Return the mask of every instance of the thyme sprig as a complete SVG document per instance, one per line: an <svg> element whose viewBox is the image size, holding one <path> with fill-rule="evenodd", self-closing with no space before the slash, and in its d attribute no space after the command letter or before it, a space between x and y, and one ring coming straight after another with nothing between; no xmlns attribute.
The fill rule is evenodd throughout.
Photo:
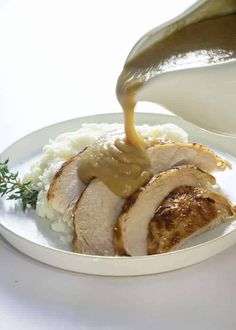
<svg viewBox="0 0 236 330"><path fill-rule="evenodd" d="M9 160L8 159L3 162L0 162L0 197L7 196L8 201L9 200L21 200L23 209L24 210L28 207L36 208L37 197L38 195L38 191L32 187L32 183L30 181L25 183L20 181L18 174L18 171L14 173L10 171L8 166L9 162Z"/></svg>

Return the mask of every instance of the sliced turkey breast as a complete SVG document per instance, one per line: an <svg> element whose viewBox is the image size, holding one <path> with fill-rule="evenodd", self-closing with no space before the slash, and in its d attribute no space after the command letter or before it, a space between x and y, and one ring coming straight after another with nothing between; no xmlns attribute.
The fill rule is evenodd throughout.
<svg viewBox="0 0 236 330"><path fill-rule="evenodd" d="M178 165L187 164L195 165L204 170L210 172L218 170L223 170L230 166L230 165L207 148L197 144L173 143L162 143L159 145L155 145L148 148L147 151L148 157L150 158L151 164L154 174L156 174ZM49 202L53 207L56 210L65 215L64 218L68 217L71 213L73 206L80 196L85 187L85 186L79 178L77 171L79 161L80 153L66 161L56 173L50 186L47 197Z"/></svg>
<svg viewBox="0 0 236 330"><path fill-rule="evenodd" d="M77 220L79 216L83 221L75 221L76 240L74 240L74 249L80 252L92 254L109 255L114 255L113 237L113 233L111 229L114 224L121 208L125 201L111 192L102 183L97 180L93 180L89 185L86 192L77 205ZM151 146L146 150L150 159L154 174L164 171L176 165L185 164L191 164L196 165L200 168L211 172L217 170L223 170L230 165L207 148L196 144L172 143L161 143L163 144ZM66 161L56 173L50 186L47 197L49 202L53 208L61 213L66 221L71 218L74 207L85 188L85 186L78 176L78 165L80 153ZM94 212L94 199L100 205L106 205L101 210ZM86 221L84 224L84 204L92 211L86 217ZM89 232L89 228L93 227L93 236L83 234L87 225L86 231ZM92 239L97 235L101 235L101 239ZM106 237L107 245L102 242L106 239L102 237ZM101 188L101 194L97 191ZM80 223L83 228L80 230ZM110 237L107 239L109 231Z"/></svg>
<svg viewBox="0 0 236 330"><path fill-rule="evenodd" d="M82 194L74 210L74 214L73 218L75 233L73 243L73 248L74 252L78 252L86 254L101 255L114 255L115 253L113 239L114 226L118 216L122 209L125 200L114 194L98 179L93 179Z"/></svg>
<svg viewBox="0 0 236 330"><path fill-rule="evenodd" d="M69 159L69 160L64 163L59 170L55 174L49 189L47 196L49 202L53 207L54 209L63 214L67 213L71 209L73 204L76 203L81 194L85 187L84 183L79 179L78 172L78 165L80 154L79 154Z"/></svg>
<svg viewBox="0 0 236 330"><path fill-rule="evenodd" d="M230 168L231 166L229 162L224 160L218 156L212 151L206 147L195 143L180 143L165 143L157 145L152 146L147 149L147 153L150 160L151 164L154 174L160 173L174 167L181 165L194 165L203 170L210 173L217 171L224 171L228 167Z"/></svg>
<svg viewBox="0 0 236 330"><path fill-rule="evenodd" d="M167 252L175 249L185 243L186 240L198 234L219 224L226 219L228 219L235 214L235 209L224 196L204 188L199 187L181 186L170 193L164 200L156 211L152 219L149 224L148 234L147 238L148 254L157 254Z"/></svg>
<svg viewBox="0 0 236 330"><path fill-rule="evenodd" d="M147 255L147 246L148 226L150 221L153 217L156 210L169 193L180 186L196 186L207 187L215 183L215 178L209 174L201 170L194 166L186 165L166 171L154 176L146 186L142 188L133 196L127 200L124 206L122 214L119 217L115 229L115 244L117 251L120 255L138 256Z"/></svg>
<svg viewBox="0 0 236 330"><path fill-rule="evenodd" d="M113 244L113 228L120 209L124 203L123 199L115 195L102 183L97 180L93 180L86 189L81 199L77 205L74 227L76 235L74 241L74 251L91 254L106 255L113 255L115 250ZM197 144L171 143L163 144L152 146L147 151L155 175L156 174L165 171L177 164L187 164L196 165L201 169L209 171L223 170L230 165L207 148ZM93 229L91 235L91 227ZM102 209L99 207L103 205ZM108 238L108 232L110 236Z"/></svg>

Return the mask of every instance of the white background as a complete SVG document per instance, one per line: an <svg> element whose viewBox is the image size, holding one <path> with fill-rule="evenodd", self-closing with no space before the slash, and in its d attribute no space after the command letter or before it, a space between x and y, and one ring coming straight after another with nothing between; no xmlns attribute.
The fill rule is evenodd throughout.
<svg viewBox="0 0 236 330"><path fill-rule="evenodd" d="M194 1L186 0L111 1L107 0L65 1L25 1L0 0L0 146L1 150L16 139L36 129L55 122L83 115L108 112L120 111L115 95L115 86L117 77L128 54L135 42L147 31L179 13ZM198 265L185 269L165 274L132 278L107 278L75 274L48 267L20 254L0 238L0 330L17 329L31 330L38 329L137 329L236 330L236 247Z"/></svg>

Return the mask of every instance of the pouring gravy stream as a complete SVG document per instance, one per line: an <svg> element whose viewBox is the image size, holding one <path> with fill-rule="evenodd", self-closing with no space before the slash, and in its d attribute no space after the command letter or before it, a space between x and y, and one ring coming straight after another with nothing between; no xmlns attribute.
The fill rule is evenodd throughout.
<svg viewBox="0 0 236 330"><path fill-rule="evenodd" d="M96 177L106 184L111 191L120 196L125 198L133 194L139 187L144 185L149 180L152 175L149 159L146 154L146 149L150 144L157 143L154 141L149 141L140 136L135 128L135 124L134 111L136 103L136 94L139 88L152 79L157 78L162 73L178 70L188 67L199 67L228 62L236 59L236 13L224 16L211 18L192 24L174 32L167 37L157 42L126 63L117 83L117 97L123 109L125 126L125 135L112 134L108 136L101 138L93 145L84 151L80 157L79 170L79 177L87 184L92 178Z"/></svg>

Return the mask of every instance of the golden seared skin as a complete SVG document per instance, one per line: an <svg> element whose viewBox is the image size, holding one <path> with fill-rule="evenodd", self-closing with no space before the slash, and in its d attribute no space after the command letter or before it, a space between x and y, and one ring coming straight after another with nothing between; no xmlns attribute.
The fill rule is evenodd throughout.
<svg viewBox="0 0 236 330"><path fill-rule="evenodd" d="M158 254L170 251L174 249L188 238L192 236L205 228L214 226L223 220L232 217L235 213L235 209L225 197L209 190L205 188L185 186L180 186L180 187L172 191L164 200L157 210L149 224L148 237L147 236L148 250L148 254Z"/></svg>
<svg viewBox="0 0 236 330"><path fill-rule="evenodd" d="M155 213L162 203L165 198L174 190L182 185L191 186L199 186L207 188L215 183L215 178L211 175L201 170L194 166L188 165L184 165L179 167L171 169L156 175L152 178L146 186L140 188L135 195L127 200L120 215L117 220L114 231L114 241L117 253L121 255L138 256L147 255L147 240L149 224Z"/></svg>

